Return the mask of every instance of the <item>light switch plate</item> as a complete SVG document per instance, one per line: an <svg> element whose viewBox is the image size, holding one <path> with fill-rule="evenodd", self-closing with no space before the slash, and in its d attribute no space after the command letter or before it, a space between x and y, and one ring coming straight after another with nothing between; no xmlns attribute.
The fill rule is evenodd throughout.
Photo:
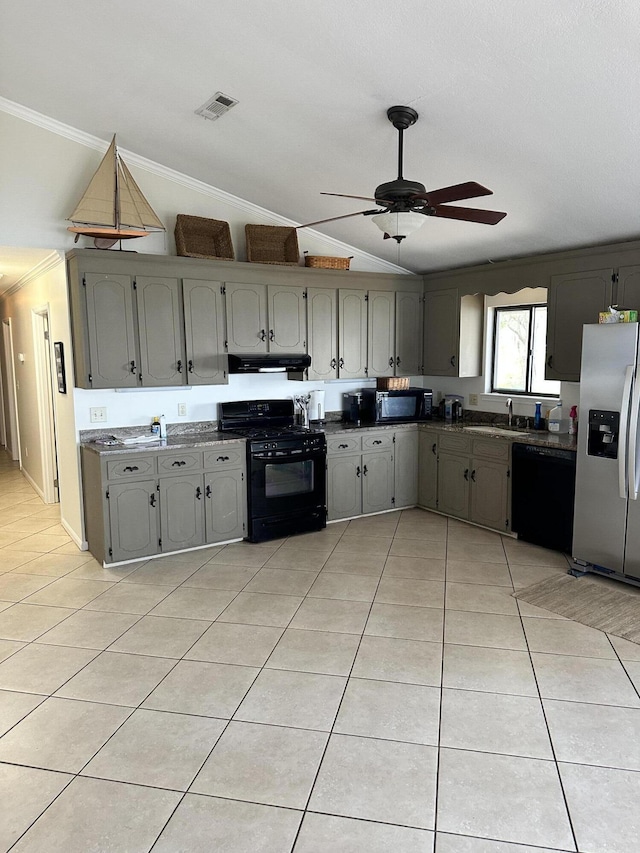
<svg viewBox="0 0 640 853"><path fill-rule="evenodd" d="M187 413L187 405L183 403L179 403L178 406L178 416L185 417L186 417Z"/></svg>
<svg viewBox="0 0 640 853"><path fill-rule="evenodd" d="M476 394L469 394L469 405L473 406L477 406L478 404L478 395Z"/></svg>
<svg viewBox="0 0 640 853"><path fill-rule="evenodd" d="M90 423L102 423L107 421L107 407L90 407Z"/></svg>

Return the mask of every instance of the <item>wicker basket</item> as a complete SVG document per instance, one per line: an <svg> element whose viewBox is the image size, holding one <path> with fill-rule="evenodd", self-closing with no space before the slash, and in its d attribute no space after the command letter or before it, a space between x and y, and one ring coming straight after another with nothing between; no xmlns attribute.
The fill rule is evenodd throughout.
<svg viewBox="0 0 640 853"><path fill-rule="evenodd" d="M349 270L351 260L353 256L347 257L319 256L313 256L305 253L305 267L342 270Z"/></svg>
<svg viewBox="0 0 640 853"><path fill-rule="evenodd" d="M288 227L246 224L245 228L247 257L248 262L285 265L299 265L299 253L296 229Z"/></svg>
<svg viewBox="0 0 640 853"><path fill-rule="evenodd" d="M378 377L376 381L376 386L377 390L402 390L410 388L409 377Z"/></svg>
<svg viewBox="0 0 640 853"><path fill-rule="evenodd" d="M178 214L176 220L175 235L177 254L181 256L210 259L227 260L235 260L234 253L228 222L190 215Z"/></svg>

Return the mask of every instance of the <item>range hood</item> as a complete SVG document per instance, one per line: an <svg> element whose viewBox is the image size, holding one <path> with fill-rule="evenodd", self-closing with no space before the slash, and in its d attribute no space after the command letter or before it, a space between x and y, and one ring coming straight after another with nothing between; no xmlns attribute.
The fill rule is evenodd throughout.
<svg viewBox="0 0 640 853"><path fill-rule="evenodd" d="M249 354L245 355L229 354L229 374L260 373L280 373L301 372L311 365L311 357L306 354L283 354L272 353L268 354Z"/></svg>

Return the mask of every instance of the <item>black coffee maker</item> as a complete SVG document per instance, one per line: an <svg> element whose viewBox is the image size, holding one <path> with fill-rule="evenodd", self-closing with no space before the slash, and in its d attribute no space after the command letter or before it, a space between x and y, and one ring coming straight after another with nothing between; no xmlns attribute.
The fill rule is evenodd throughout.
<svg viewBox="0 0 640 853"><path fill-rule="evenodd" d="M363 394L360 392L352 392L343 394L343 421L357 425L362 425L364 418L364 413Z"/></svg>

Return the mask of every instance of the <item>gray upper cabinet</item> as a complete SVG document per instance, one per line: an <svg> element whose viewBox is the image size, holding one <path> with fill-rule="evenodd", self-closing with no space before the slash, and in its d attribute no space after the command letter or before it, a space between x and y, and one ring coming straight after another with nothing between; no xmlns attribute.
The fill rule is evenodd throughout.
<svg viewBox="0 0 640 853"><path fill-rule="evenodd" d="M420 293L408 291L397 291L395 297L395 376L415 376L422 374L423 311L422 297Z"/></svg>
<svg viewBox="0 0 640 853"><path fill-rule="evenodd" d="M267 286L269 330L268 334L269 352L294 353L303 353L307 352L306 327L306 314L304 302L304 288L300 286Z"/></svg>
<svg viewBox="0 0 640 853"><path fill-rule="evenodd" d="M218 384L227 383L228 361L224 346L225 336L224 311L221 282L183 279L184 318L186 337L186 359L187 381L189 385Z"/></svg>
<svg viewBox="0 0 640 853"><path fill-rule="evenodd" d="M83 337L82 312L78 307L74 316L74 335L78 335L83 344L88 343L88 358L76 358L76 380L79 387L91 388L138 387L138 367L135 340L133 304L133 286L131 277L126 275L86 274L82 280L86 299L87 336ZM79 345L77 349L82 351L83 347Z"/></svg>
<svg viewBox="0 0 640 853"><path fill-rule="evenodd" d="M423 374L428 375L436 375L466 377L481 376L482 369L483 297L477 294L460 297L457 289L425 292L424 317L424 355Z"/></svg>
<svg viewBox="0 0 640 853"><path fill-rule="evenodd" d="M388 291L368 291L368 333L367 364L369 377L386 377L394 375L395 367L395 293Z"/></svg>
<svg viewBox="0 0 640 853"><path fill-rule="evenodd" d="M578 382L580 378L580 371L583 325L589 323L598 323L598 312L606 310L612 301L612 269L602 269L583 273L551 276L548 296L547 337L547 357L545 375L547 379Z"/></svg>
<svg viewBox="0 0 640 853"><path fill-rule="evenodd" d="M225 285L226 295L227 339L228 352L245 354L252 353L266 353L268 349L267 297L266 286L258 284L229 283Z"/></svg>
<svg viewBox="0 0 640 853"><path fill-rule="evenodd" d="M307 288L307 330L308 352L311 357L311 364L308 370L308 378L315 380L329 380L338 378L337 306L337 290L325 288Z"/></svg>
<svg viewBox="0 0 640 853"><path fill-rule="evenodd" d="M340 289L338 296L338 374L340 378L351 378L355 379L367 377L367 311L366 292L360 290Z"/></svg>
<svg viewBox="0 0 640 853"><path fill-rule="evenodd" d="M619 267L617 278L617 291L615 299L620 308L640 311L640 266Z"/></svg>
<svg viewBox="0 0 640 853"><path fill-rule="evenodd" d="M186 369L183 344L180 283L177 279L142 276L136 276L135 283L140 352L140 363L139 380L141 386L161 386L182 385L186 383L185 374Z"/></svg>

